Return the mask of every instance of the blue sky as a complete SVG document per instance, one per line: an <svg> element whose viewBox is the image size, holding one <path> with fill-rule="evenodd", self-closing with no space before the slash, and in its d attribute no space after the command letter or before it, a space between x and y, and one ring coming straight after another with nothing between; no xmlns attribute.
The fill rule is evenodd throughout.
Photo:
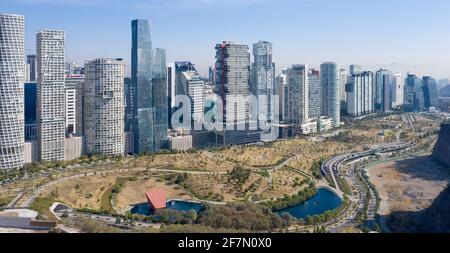
<svg viewBox="0 0 450 253"><path fill-rule="evenodd" d="M278 71L292 64L308 64L312 67L316 67L323 61L335 61L344 66L353 63L361 64L371 71L379 67L388 67L395 71L412 71L420 75L432 75L438 78L450 76L450 1L446 0L144 0L0 0L0 12L22 14L26 19L26 47L33 52L35 48L35 32L42 28L66 30L66 60L82 63L86 60L98 57L123 57L129 64L131 41L130 19L144 18L152 21L153 46L167 49L168 62L179 60L189 60L195 63L202 73L206 73L207 67L214 63L214 45L224 40L251 44L260 40L272 41L274 45L274 58Z"/></svg>

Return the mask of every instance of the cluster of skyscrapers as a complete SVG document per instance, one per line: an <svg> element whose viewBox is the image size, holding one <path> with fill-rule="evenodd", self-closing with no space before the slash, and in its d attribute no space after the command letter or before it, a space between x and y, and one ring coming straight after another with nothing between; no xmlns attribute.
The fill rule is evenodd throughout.
<svg viewBox="0 0 450 253"><path fill-rule="evenodd" d="M121 58L102 58L89 60L82 66L65 61L65 32L58 30L41 30L36 33L36 55L25 55L25 30L24 17L19 15L0 14L0 164L0 169L15 169L35 161L56 161L71 160L86 154L118 155L156 152L162 149L187 149L215 145L232 145L268 141L327 130L341 126L341 114L353 117L358 117L376 112L387 112L395 110L416 111L428 110L437 105L437 92L436 81L430 77L419 78L410 74L404 79L401 74L382 69L374 73L363 70L359 65L351 65L348 71L333 62L325 62L316 70L305 65L295 64L276 75L272 43L263 40L253 44L253 59L248 45L224 41L215 46L216 53L214 66L210 67L208 80L201 76L192 62L186 61L166 63L166 50L158 48L153 49L149 24L147 20L132 20L131 25L131 77L125 77L124 64Z"/></svg>

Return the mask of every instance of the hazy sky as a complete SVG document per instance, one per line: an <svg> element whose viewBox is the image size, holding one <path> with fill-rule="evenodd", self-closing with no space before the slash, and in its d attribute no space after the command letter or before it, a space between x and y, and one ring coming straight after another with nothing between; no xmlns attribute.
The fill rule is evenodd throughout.
<svg viewBox="0 0 450 253"><path fill-rule="evenodd" d="M82 63L86 60L99 57L122 57L129 65L131 42L131 20L137 18L151 19L153 47L167 48L167 61L188 60L192 61L202 73L206 73L208 67L214 63L214 45L225 40L251 44L261 40L271 41L274 46L274 60L277 65L277 71L292 64L307 64L315 68L323 61L336 61L344 67L352 63L358 63L371 70L384 66L400 72L412 71L419 75L432 75L438 78L450 76L450 1L446 0L144 0L0 0L0 12L22 14L26 20L26 49L35 52L35 32L42 28L66 30L66 60Z"/></svg>

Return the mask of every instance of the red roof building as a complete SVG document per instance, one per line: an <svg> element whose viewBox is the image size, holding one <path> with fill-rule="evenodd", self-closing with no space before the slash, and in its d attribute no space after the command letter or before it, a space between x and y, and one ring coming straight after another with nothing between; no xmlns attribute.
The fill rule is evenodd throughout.
<svg viewBox="0 0 450 253"><path fill-rule="evenodd" d="M153 210L161 209L166 208L166 195L165 191L156 189L158 190L151 190L146 192L145 194L150 207Z"/></svg>

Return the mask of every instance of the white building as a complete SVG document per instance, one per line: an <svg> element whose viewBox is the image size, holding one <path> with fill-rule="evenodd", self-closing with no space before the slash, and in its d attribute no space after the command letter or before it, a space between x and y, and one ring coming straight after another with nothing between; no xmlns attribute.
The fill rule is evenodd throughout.
<svg viewBox="0 0 450 253"><path fill-rule="evenodd" d="M184 95L188 96L191 102L191 115L193 122L202 122L203 120L204 109L205 91L205 83L193 64L190 62L175 62L176 74L176 95Z"/></svg>
<svg viewBox="0 0 450 253"><path fill-rule="evenodd" d="M403 106L404 100L404 78L403 78L401 73L395 73L394 76L394 87L393 96L392 107L394 108L398 108Z"/></svg>
<svg viewBox="0 0 450 253"><path fill-rule="evenodd" d="M64 160L65 126L65 90L64 69L65 55L64 42L65 38L64 31L54 30L42 30L37 32L37 102L38 140L39 144L40 160L47 161L60 161Z"/></svg>
<svg viewBox="0 0 450 253"><path fill-rule="evenodd" d="M76 159L80 157L84 154L83 143L83 137L79 136L69 136L69 137L65 139L65 160L68 161Z"/></svg>
<svg viewBox="0 0 450 253"><path fill-rule="evenodd" d="M169 136L169 149L174 150L186 151L187 150L192 149L193 145L192 139L192 135L178 135L174 136Z"/></svg>
<svg viewBox="0 0 450 253"><path fill-rule="evenodd" d="M374 87L373 72L360 72L360 73L352 75L350 82L347 89L347 113L353 117L357 117L369 114L374 112Z"/></svg>
<svg viewBox="0 0 450 253"><path fill-rule="evenodd" d="M4 14L0 14L0 169L17 169L22 167L24 163L24 144L25 140L24 133L24 59L25 55L24 34L24 17L19 15Z"/></svg>
<svg viewBox="0 0 450 253"><path fill-rule="evenodd" d="M84 102L85 112L84 117L86 149L87 153L98 153L106 155L124 155L124 65L121 59L102 58L89 61L85 66L85 79Z"/></svg>

